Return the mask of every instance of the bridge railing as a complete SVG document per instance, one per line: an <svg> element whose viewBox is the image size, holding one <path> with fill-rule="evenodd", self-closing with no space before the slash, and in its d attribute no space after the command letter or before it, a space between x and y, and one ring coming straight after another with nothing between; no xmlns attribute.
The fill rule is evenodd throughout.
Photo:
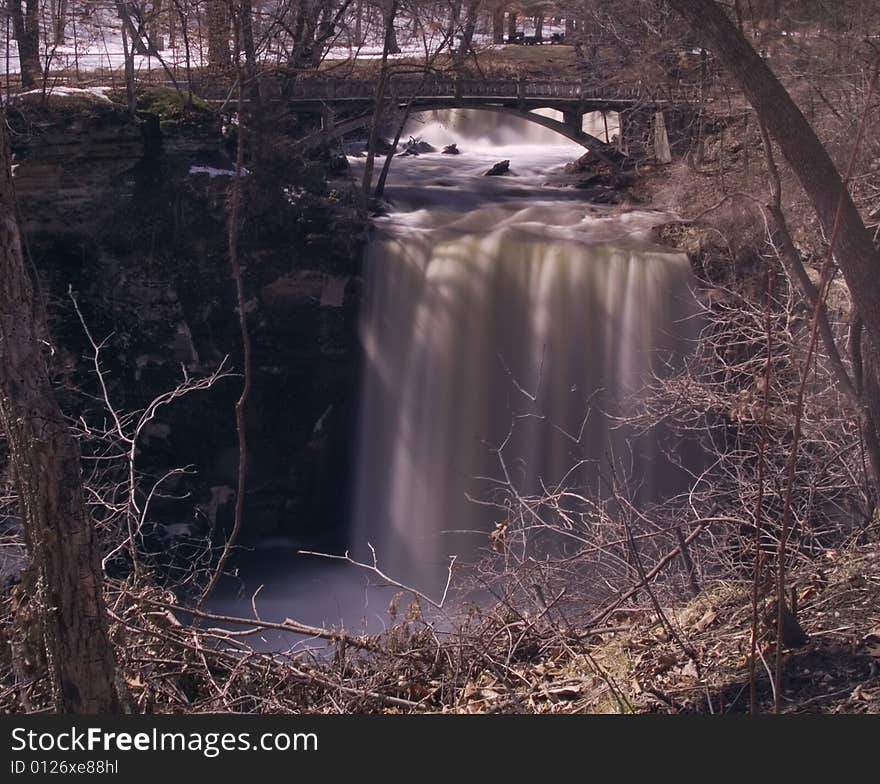
<svg viewBox="0 0 880 784"><path fill-rule="evenodd" d="M461 79L457 81L459 95L463 97L494 97L515 98L518 94L518 83L514 80L506 80L500 79L486 80Z"/></svg>
<svg viewBox="0 0 880 784"><path fill-rule="evenodd" d="M446 79L434 79L425 81L409 79L400 79L396 80L392 80L392 88L396 94L402 97L407 97L414 94L435 97L455 96L455 84L454 80Z"/></svg>
<svg viewBox="0 0 880 784"><path fill-rule="evenodd" d="M545 98L566 100L636 102L643 101L652 103L665 102L688 103L700 101L702 96L699 86L684 85L671 87L662 85L652 89L645 85L623 86L605 86L589 85L578 82L532 81L505 79L422 79L405 77L390 79L388 93L401 98L416 95L425 97L523 99L530 98ZM368 81L327 79L309 79L291 84L289 95L293 99L320 100L371 99L375 96L376 84Z"/></svg>

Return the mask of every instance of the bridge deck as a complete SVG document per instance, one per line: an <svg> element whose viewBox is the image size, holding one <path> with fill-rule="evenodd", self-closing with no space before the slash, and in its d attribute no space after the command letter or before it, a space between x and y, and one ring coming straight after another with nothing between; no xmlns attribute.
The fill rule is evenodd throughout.
<svg viewBox="0 0 880 784"><path fill-rule="evenodd" d="M404 99L410 97L457 100L550 100L556 103L588 103L630 105L635 104L646 105L690 104L700 102L706 98L698 87L687 85L653 90L643 85L615 87L599 87L576 82L508 80L430 79L396 78L390 81L388 94ZM296 82L289 87L288 98L291 102L323 102L328 103L365 101L375 99L376 82L349 80L327 80L309 79Z"/></svg>

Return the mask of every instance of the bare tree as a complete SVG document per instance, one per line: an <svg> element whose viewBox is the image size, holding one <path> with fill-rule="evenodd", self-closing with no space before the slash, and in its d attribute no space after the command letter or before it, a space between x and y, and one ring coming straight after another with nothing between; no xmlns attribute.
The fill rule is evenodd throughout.
<svg viewBox="0 0 880 784"><path fill-rule="evenodd" d="M26 0L23 10L21 0L8 0L8 7L12 22L14 36L18 44L20 66L22 86L25 90L34 89L42 73L39 50L40 33L40 10L38 0Z"/></svg>
<svg viewBox="0 0 880 784"><path fill-rule="evenodd" d="M4 359L0 365L0 422L6 434L28 551L38 584L46 652L55 696L55 709L61 712L88 713L118 712L121 705L115 682L115 665L102 589L103 581L94 532L84 507L79 448L55 399L42 353L45 334L24 260L16 216L5 116L0 123L0 326L0 347Z"/></svg>
<svg viewBox="0 0 880 784"><path fill-rule="evenodd" d="M227 66L231 63L230 46L231 20L229 0L207 0L206 9L208 48L208 60L210 66Z"/></svg>
<svg viewBox="0 0 880 784"><path fill-rule="evenodd" d="M394 34L394 20L398 6L398 0L390 0L388 11L385 15L385 26L383 50L380 67L379 82L376 93L374 113L370 129L367 152L367 156L362 181L362 190L365 202L369 199L372 186L372 179L375 161L375 155L389 78L388 58L396 44L396 38Z"/></svg>
<svg viewBox="0 0 880 784"><path fill-rule="evenodd" d="M52 21L53 35L53 43L56 45L63 45L66 41L66 25L69 5L68 0L51 0L50 7Z"/></svg>
<svg viewBox="0 0 880 784"><path fill-rule="evenodd" d="M727 67L782 152L812 203L827 238L835 238L833 250L849 288L856 309L865 326L866 336L864 355L866 400L874 423L880 421L880 396L872 391L880 388L880 286L876 275L880 259L872 239L833 161L808 121L766 63L743 36L721 7L712 0L670 0L670 5L686 18Z"/></svg>
<svg viewBox="0 0 880 784"><path fill-rule="evenodd" d="M456 48L453 60L453 65L456 70L461 70L469 53L470 53L477 24L481 0L470 0L466 8L466 13L459 44Z"/></svg>

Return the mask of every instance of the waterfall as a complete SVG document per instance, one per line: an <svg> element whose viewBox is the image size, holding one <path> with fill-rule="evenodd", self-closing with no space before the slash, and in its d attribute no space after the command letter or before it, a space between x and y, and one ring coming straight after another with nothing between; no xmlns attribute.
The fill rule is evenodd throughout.
<svg viewBox="0 0 880 784"><path fill-rule="evenodd" d="M395 158L385 193L394 209L378 219L364 262L364 295L359 327L363 356L351 521L347 534L350 556L372 563L371 544L384 574L438 596L444 586L449 555L473 562L505 510L495 507L505 475L524 494L564 480L593 494L599 485L595 461L631 462L644 500L660 496L671 488L668 468L653 437L632 438L609 417L624 410L651 374L679 355L697 328L687 258L655 244L651 228L666 217L649 211L629 211L591 205L559 175L564 164L584 154L580 147L539 126L508 116L460 111L414 118L407 132L435 145L458 144L461 155L428 154ZM220 596L214 608L237 615L250 612L250 594L261 585L258 605L263 617L378 631L388 624L386 608L397 587L376 588L376 575L342 562L271 548L257 551L240 569L249 593ZM501 159L510 159L511 177L484 177L484 172ZM352 157L353 169L364 159Z"/></svg>
<svg viewBox="0 0 880 784"><path fill-rule="evenodd" d="M525 493L559 481L582 459L626 456L624 433L614 429L605 413L618 410L668 358L681 350L692 310L689 267L685 257L650 244L650 216L643 214L616 216L586 209L582 203L505 201L462 212L449 197L446 205L411 212L383 224L365 260L366 294L361 326L365 365L351 549L367 557L366 542L374 546L380 565L396 577L435 590L441 585L450 554L471 558L503 511L485 505L506 475ZM648 496L660 467L651 439L637 442L636 468ZM596 482L587 468L567 478L572 482ZM506 441L501 461L496 447Z"/></svg>

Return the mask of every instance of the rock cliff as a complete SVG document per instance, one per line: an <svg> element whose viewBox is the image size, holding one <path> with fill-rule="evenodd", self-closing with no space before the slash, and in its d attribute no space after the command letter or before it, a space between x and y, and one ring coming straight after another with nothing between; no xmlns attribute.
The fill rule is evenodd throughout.
<svg viewBox="0 0 880 784"><path fill-rule="evenodd" d="M240 344L226 242L226 200L232 172L229 132L235 126L203 106L185 107L171 94L144 96L136 119L109 96L30 96L11 107L16 186L29 252L45 293L59 377L77 392L66 401L70 410L88 410L96 380L85 358L89 348L67 292L73 291L96 340L107 340L102 356L115 406L135 411L180 381L183 366L191 377L210 372L227 355L233 368L240 368ZM366 224L346 179L331 180L322 161L303 162L286 153L280 133L259 140L265 149L246 164L241 248L248 300L248 320L254 345L254 388L248 412L250 477L245 542L273 535L315 544L338 531L345 515L348 458L351 444L358 368L356 326L359 262ZM199 475L173 490L188 499L156 505L157 528L188 531L228 522L236 469L233 407L241 379L234 377L170 407L142 444L144 465L155 469L193 464Z"/></svg>

